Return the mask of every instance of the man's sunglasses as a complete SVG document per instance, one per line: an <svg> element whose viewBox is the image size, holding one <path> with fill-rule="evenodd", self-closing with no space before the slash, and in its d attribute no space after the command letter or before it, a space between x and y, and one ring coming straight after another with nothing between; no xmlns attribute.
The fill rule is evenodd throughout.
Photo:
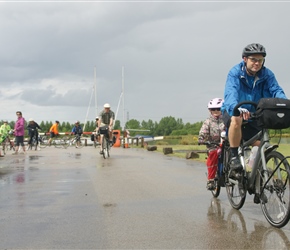
<svg viewBox="0 0 290 250"><path fill-rule="evenodd" d="M247 57L254 63L258 63L257 62L261 64L262 63L263 63L265 59L263 58Z"/></svg>
<svg viewBox="0 0 290 250"><path fill-rule="evenodd" d="M222 109L218 108L210 108L210 111L220 111Z"/></svg>

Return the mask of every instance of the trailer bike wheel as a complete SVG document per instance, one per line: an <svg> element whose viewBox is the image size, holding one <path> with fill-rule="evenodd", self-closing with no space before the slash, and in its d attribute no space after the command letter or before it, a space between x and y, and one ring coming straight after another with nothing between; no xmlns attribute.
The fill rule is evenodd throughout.
<svg viewBox="0 0 290 250"><path fill-rule="evenodd" d="M214 188L215 189L211 190L211 192L213 196L213 197L217 198L219 196L221 187L219 184L219 180L217 175L214 179Z"/></svg>

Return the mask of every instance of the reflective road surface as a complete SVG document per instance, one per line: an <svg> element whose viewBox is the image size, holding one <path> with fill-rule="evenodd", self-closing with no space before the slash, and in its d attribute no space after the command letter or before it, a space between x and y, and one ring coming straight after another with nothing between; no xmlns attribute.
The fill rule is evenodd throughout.
<svg viewBox="0 0 290 250"><path fill-rule="evenodd" d="M30 151L25 154L13 155L9 151L5 157L0 159L0 249L290 249L290 223L282 229L276 229L269 225L263 216L259 205L253 203L253 196L248 195L244 207L239 211L232 209L227 200L225 189L221 190L220 198L216 199L206 189L205 164L196 161L183 159L141 149L125 148L112 148L110 159L104 159L93 146L80 149L70 148L66 149L46 148L40 151Z"/></svg>

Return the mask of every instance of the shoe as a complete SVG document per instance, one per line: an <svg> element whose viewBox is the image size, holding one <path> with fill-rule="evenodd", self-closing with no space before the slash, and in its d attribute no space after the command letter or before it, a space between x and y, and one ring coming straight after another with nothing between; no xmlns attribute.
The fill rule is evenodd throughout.
<svg viewBox="0 0 290 250"><path fill-rule="evenodd" d="M255 193L254 198L254 202L255 204L259 204L261 202L264 204L268 202L267 196L263 193L261 195L257 193Z"/></svg>
<svg viewBox="0 0 290 250"><path fill-rule="evenodd" d="M210 190L214 190L214 180L208 180L207 183L207 189Z"/></svg>
<svg viewBox="0 0 290 250"><path fill-rule="evenodd" d="M103 154L103 152L104 151L100 150L100 154Z"/></svg>
<svg viewBox="0 0 290 250"><path fill-rule="evenodd" d="M243 170L243 166L242 166L240 161L238 157L233 157L230 162L230 166L231 170L236 171L241 171Z"/></svg>
<svg viewBox="0 0 290 250"><path fill-rule="evenodd" d="M4 157L4 155L0 155L0 157Z"/></svg>

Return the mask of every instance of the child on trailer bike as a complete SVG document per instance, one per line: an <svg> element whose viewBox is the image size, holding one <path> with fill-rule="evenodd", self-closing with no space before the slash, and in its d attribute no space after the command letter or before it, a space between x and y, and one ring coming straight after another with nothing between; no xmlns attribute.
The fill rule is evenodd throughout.
<svg viewBox="0 0 290 250"><path fill-rule="evenodd" d="M220 149L219 145L221 141L221 132L225 130L225 126L222 119L221 110L223 99L219 98L215 98L210 100L207 107L211 115L204 121L202 126L199 132L198 144L207 144L208 156L206 164L207 166L207 190L214 190L214 178L215 178L218 166L218 158L220 153Z"/></svg>

